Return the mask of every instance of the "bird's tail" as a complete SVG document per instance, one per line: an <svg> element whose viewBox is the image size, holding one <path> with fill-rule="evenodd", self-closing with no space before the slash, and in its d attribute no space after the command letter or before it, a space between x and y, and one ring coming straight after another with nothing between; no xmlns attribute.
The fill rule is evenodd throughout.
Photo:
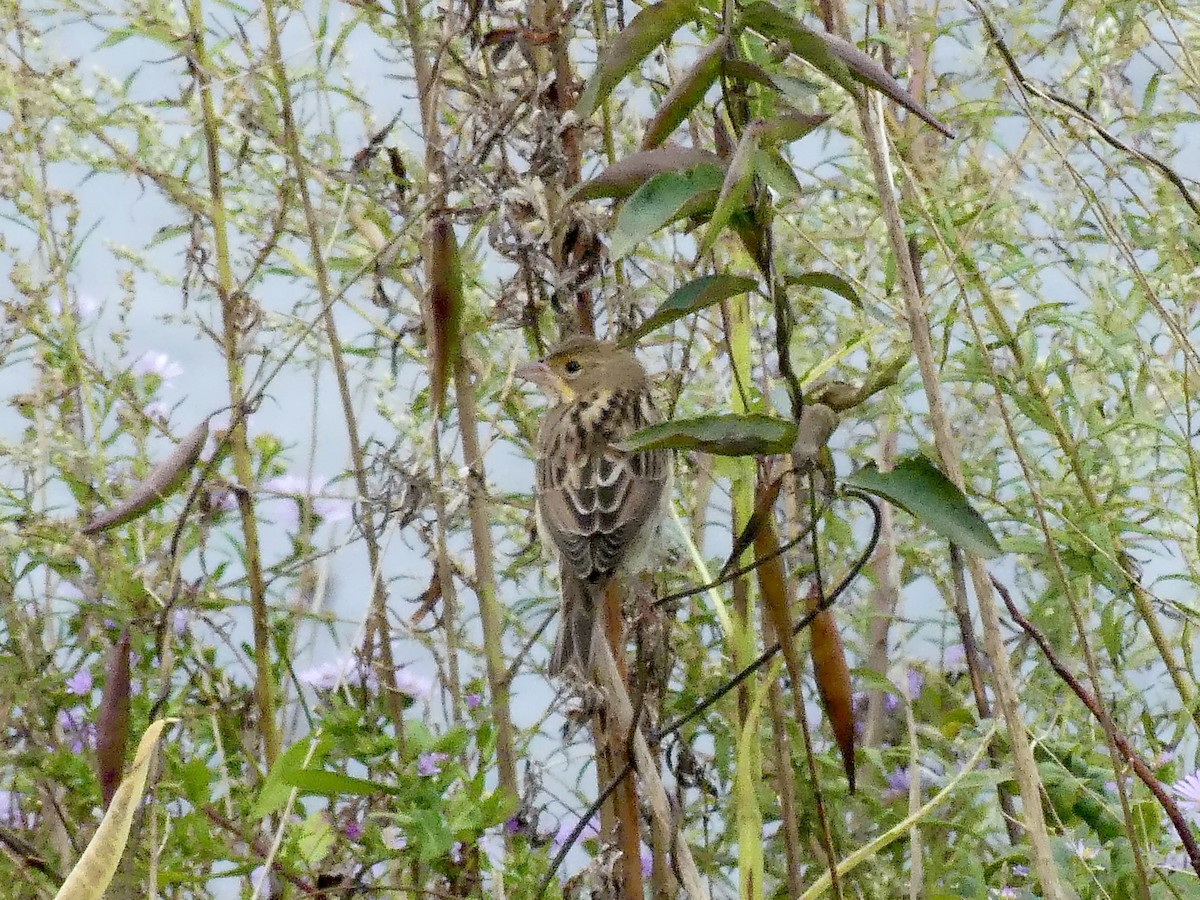
<svg viewBox="0 0 1200 900"><path fill-rule="evenodd" d="M593 584L577 578L565 578L562 586L561 619L549 664L549 674L554 677L560 675L569 668L574 668L578 675L586 679L591 677L598 642L603 640L603 630L600 624L601 606L604 584Z"/></svg>

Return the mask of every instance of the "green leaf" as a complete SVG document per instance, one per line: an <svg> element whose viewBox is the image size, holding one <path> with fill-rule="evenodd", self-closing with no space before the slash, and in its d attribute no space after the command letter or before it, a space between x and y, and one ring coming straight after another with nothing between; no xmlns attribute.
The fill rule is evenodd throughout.
<svg viewBox="0 0 1200 900"><path fill-rule="evenodd" d="M627 74L636 68L651 52L669 38L684 24L694 18L696 11L696 0L664 0L641 10L610 45L602 50L597 67L584 89L575 110L581 120L589 118Z"/></svg>
<svg viewBox="0 0 1200 900"><path fill-rule="evenodd" d="M1001 554L1001 549L987 524L957 487L925 457L919 455L904 459L890 472L881 472L872 464L844 479L843 484L876 495L901 508L938 533L967 551L991 559Z"/></svg>
<svg viewBox="0 0 1200 900"><path fill-rule="evenodd" d="M643 149L659 146L701 101L721 70L723 58L728 42L726 35L720 35L697 59L690 69L673 85L656 112L647 124L642 141Z"/></svg>
<svg viewBox="0 0 1200 900"><path fill-rule="evenodd" d="M614 260L622 257L664 225L707 206L715 201L724 177L724 171L720 166L708 164L695 167L683 172L670 172L652 177L623 204L617 217L611 241L611 255Z"/></svg>
<svg viewBox="0 0 1200 900"><path fill-rule="evenodd" d="M648 333L664 325L725 299L753 290L757 284L756 279L740 276L723 274L706 276L691 281L674 291L668 299L628 337L622 343L628 347Z"/></svg>
<svg viewBox="0 0 1200 900"><path fill-rule="evenodd" d="M326 813L319 810L309 815L300 826L295 836L297 849L301 858L310 866L315 866L325 858L334 842L335 835Z"/></svg>
<svg viewBox="0 0 1200 900"><path fill-rule="evenodd" d="M700 165L710 165L723 168L723 164L719 156L707 150L684 147L672 143L661 147L636 153L622 159L605 168L601 173L576 187L569 194L570 201L628 197L654 176L665 173L682 172Z"/></svg>
<svg viewBox="0 0 1200 900"><path fill-rule="evenodd" d="M282 783L303 793L327 796L352 795L368 796L391 792L391 787L368 780L315 768L304 768L288 771L281 776Z"/></svg>
<svg viewBox="0 0 1200 900"><path fill-rule="evenodd" d="M704 416L652 425L636 432L617 446L628 452L651 449L696 450L720 456L757 456L782 454L790 451L796 437L796 425L791 421L761 414L736 415L728 414Z"/></svg>
<svg viewBox="0 0 1200 900"><path fill-rule="evenodd" d="M850 283L836 274L813 271L794 276L788 276L784 281L789 285L820 288L842 296L857 308L862 309L863 305L861 300L854 288Z"/></svg>
<svg viewBox="0 0 1200 900"><path fill-rule="evenodd" d="M262 819L286 805L292 786L284 780L303 767L306 763L319 765L330 749L331 743L330 738L324 737L317 740L316 746L309 757L309 750L312 740L302 739L293 744L279 755L263 783L258 796L250 812L250 819Z"/></svg>
<svg viewBox="0 0 1200 900"><path fill-rule="evenodd" d="M755 158L767 126L760 121L756 121L747 127L743 133L725 176L717 202L698 248L696 258L700 259L710 251L735 211L742 207L753 181L755 170Z"/></svg>

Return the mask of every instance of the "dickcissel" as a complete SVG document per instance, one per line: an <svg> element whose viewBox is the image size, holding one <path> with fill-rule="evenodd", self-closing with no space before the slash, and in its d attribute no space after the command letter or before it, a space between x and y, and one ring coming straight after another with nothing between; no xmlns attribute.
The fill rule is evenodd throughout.
<svg viewBox="0 0 1200 900"><path fill-rule="evenodd" d="M539 427L536 442L536 507L539 538L558 560L561 580L561 620L549 665L551 676L573 667L582 678L589 677L604 632L600 625L603 590L617 572L635 572L653 543L669 501L671 468L668 450L651 450L628 453L613 446L640 428L658 421L645 371L630 350L580 335L567 340L541 360L520 367L518 374L542 387L551 402Z"/></svg>

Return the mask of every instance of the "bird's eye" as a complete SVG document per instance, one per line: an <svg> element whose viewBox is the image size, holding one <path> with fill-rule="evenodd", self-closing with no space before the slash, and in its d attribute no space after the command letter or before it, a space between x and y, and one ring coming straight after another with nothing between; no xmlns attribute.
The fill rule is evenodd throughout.
<svg viewBox="0 0 1200 900"><path fill-rule="evenodd" d="M565 371L569 374L576 374L581 370L582 366L576 359L570 359L564 364Z"/></svg>

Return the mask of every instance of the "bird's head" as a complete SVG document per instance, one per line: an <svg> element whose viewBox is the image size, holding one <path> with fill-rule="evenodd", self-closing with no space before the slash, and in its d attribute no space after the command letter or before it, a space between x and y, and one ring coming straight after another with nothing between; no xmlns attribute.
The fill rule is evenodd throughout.
<svg viewBox="0 0 1200 900"><path fill-rule="evenodd" d="M642 388L646 380L645 372L632 352L617 345L581 335L569 338L540 360L520 366L516 372L517 376L532 381L544 390L552 401L566 404L601 390L615 391Z"/></svg>

